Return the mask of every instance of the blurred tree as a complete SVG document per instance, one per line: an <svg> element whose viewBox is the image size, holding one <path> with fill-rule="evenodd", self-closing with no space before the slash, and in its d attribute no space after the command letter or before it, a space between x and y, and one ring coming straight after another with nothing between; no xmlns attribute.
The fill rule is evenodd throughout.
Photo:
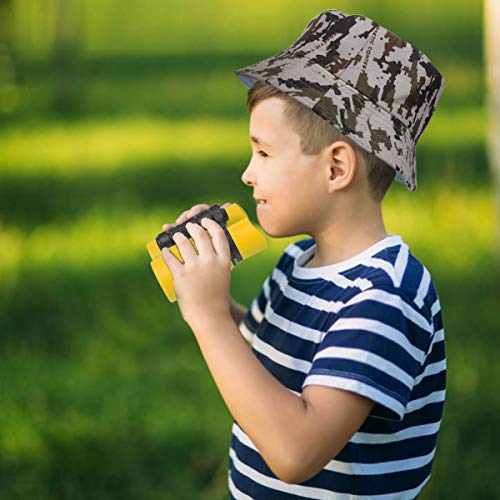
<svg viewBox="0 0 500 500"><path fill-rule="evenodd" d="M485 0L484 10L486 67L487 75L487 107L489 123L487 128L488 132L488 152L494 184L494 194L496 202L496 239L497 243L496 256L500 264L500 31L498 25L500 22L500 0Z"/></svg>
<svg viewBox="0 0 500 500"><path fill-rule="evenodd" d="M12 0L0 0L0 118L10 113L15 109L18 99L18 90L16 84L13 60L12 43Z"/></svg>
<svg viewBox="0 0 500 500"><path fill-rule="evenodd" d="M54 5L55 25L53 52L54 72L54 110L61 115L73 116L83 109L81 105L82 85L82 74L83 65L81 51L82 46L83 20L81 0L57 0Z"/></svg>

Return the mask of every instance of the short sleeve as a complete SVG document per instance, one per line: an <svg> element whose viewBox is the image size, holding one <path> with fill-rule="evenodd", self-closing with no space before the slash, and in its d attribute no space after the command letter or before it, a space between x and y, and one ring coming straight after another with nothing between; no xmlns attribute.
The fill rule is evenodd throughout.
<svg viewBox="0 0 500 500"><path fill-rule="evenodd" d="M245 316L239 326L240 331L246 340L252 345L256 329L263 319L266 307L269 300L269 293L270 275L265 280L257 297L254 298Z"/></svg>
<svg viewBox="0 0 500 500"><path fill-rule="evenodd" d="M322 385L351 391L373 400L375 405L370 415L381 418L398 421L402 419L417 376L424 362L432 334L432 325L413 302L397 289L372 288L359 293L349 300L335 316L333 321L324 335L315 354L309 371L303 383L303 388L308 385Z"/></svg>

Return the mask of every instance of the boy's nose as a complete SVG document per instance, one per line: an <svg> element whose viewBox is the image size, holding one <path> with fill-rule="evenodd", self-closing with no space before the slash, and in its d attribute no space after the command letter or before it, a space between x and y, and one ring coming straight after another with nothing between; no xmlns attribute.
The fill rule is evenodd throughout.
<svg viewBox="0 0 500 500"><path fill-rule="evenodd" d="M250 186L251 186L254 184L253 177L250 173L248 166L243 173L241 177L242 182L247 185Z"/></svg>

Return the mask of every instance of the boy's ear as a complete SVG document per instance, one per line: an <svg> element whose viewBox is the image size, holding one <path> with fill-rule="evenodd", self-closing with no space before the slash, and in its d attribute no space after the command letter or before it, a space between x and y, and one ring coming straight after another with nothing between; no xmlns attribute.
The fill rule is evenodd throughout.
<svg viewBox="0 0 500 500"><path fill-rule="evenodd" d="M330 189L335 190L342 189L347 186L352 182L356 172L357 166L357 158L354 149L347 143L343 141L337 141L328 148L329 156L329 173Z"/></svg>

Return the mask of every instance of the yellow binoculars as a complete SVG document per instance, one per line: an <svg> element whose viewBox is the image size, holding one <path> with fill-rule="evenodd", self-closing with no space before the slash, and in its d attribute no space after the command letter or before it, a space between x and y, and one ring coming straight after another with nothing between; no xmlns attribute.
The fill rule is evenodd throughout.
<svg viewBox="0 0 500 500"><path fill-rule="evenodd" d="M231 271L237 263L267 248L267 242L261 233L253 226L244 210L237 204L233 203L226 208L216 204L194 216L170 230L161 233L146 246L152 260L150 264L158 282L170 302L176 302L176 297L172 275L161 254L162 248L169 248L177 259L183 262L181 255L173 239L174 233L181 232L190 240L192 245L196 248L194 242L185 226L190 222L201 224L202 218L209 218L214 220L224 229L229 245L231 253Z"/></svg>

